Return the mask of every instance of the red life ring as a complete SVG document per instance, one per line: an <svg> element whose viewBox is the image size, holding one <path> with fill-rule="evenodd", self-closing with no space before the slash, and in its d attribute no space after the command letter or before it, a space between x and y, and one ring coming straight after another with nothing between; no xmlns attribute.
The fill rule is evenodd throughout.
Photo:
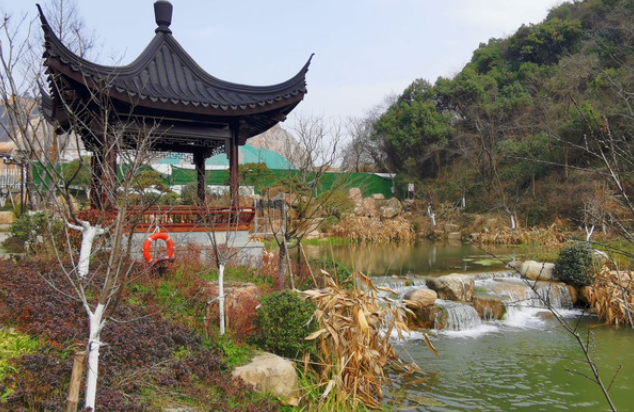
<svg viewBox="0 0 634 412"><path fill-rule="evenodd" d="M146 262L150 263L154 260L150 251L152 244L155 240L160 239L166 242L167 248L167 252L164 259L169 259L173 257L174 251L174 243L167 233L158 232L149 236L146 240L143 246L143 256Z"/></svg>

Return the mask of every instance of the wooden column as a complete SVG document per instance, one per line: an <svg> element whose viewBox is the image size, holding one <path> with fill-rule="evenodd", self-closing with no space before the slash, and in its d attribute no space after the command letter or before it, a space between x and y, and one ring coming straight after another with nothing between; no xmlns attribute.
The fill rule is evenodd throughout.
<svg viewBox="0 0 634 412"><path fill-rule="evenodd" d="M117 168L116 164L117 158L117 152L114 148L110 148L104 156L104 166L102 193L102 206L106 209L113 209L116 203L116 192L118 187Z"/></svg>
<svg viewBox="0 0 634 412"><path fill-rule="evenodd" d="M239 127L234 127L232 131L232 137L228 143L229 147L227 152L229 160L230 190L231 207L235 209L239 208L239 175L238 171L239 163L239 154L238 135Z"/></svg>
<svg viewBox="0 0 634 412"><path fill-rule="evenodd" d="M193 158L197 176L197 195L199 204L202 205L205 203L206 193L205 168L205 155L202 149L193 153Z"/></svg>
<svg viewBox="0 0 634 412"><path fill-rule="evenodd" d="M116 199L116 191L118 186L117 171L117 151L115 146L110 144L106 135L100 143L92 145L89 149L92 153L91 164L91 171L90 194L91 208L96 209L110 209L114 207Z"/></svg>
<svg viewBox="0 0 634 412"><path fill-rule="evenodd" d="M101 209L103 204L102 202L103 184L103 170L102 166L103 162L103 159L101 159L97 150L93 150L93 153L91 159L91 169L90 192L90 201L92 209Z"/></svg>

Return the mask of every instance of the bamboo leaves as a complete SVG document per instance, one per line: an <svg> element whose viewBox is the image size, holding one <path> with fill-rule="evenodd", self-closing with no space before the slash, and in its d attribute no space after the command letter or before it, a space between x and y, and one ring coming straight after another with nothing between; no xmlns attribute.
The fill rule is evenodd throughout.
<svg viewBox="0 0 634 412"><path fill-rule="evenodd" d="M590 297L591 303L595 308L600 319L604 320L608 324L634 326L632 322L632 311L634 311L634 283L632 273L627 271L611 271L608 267L604 266L600 272L596 275L595 282L592 288Z"/></svg>
<svg viewBox="0 0 634 412"><path fill-rule="evenodd" d="M404 370L417 370L416 364L407 364L400 360L394 346L389 342L393 331L400 336L405 332L409 332L405 319L406 311L399 303L389 299L380 298L380 292L394 292L382 287L376 287L370 278L360 273L355 273L353 290L344 289L334 282L329 282L328 287L322 290L301 292L303 296L313 301L316 306L315 317L319 323L318 330L308 336L306 340L317 340L318 358L316 366L318 385L326 387L320 398L321 408L337 406L337 410L345 410L347 406L361 404L369 408L380 409L382 404L382 386L387 380L383 369L390 364L398 366ZM428 339L426 339L432 350L436 353Z"/></svg>

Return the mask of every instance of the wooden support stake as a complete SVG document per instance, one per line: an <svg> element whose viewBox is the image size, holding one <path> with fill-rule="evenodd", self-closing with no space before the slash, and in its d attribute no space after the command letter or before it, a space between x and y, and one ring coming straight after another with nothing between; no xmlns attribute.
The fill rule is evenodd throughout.
<svg viewBox="0 0 634 412"><path fill-rule="evenodd" d="M85 351L80 351L75 353L74 358L73 370L72 371L68 398L67 399L67 405L66 412L77 412L79 397L80 388L84 370L86 353Z"/></svg>

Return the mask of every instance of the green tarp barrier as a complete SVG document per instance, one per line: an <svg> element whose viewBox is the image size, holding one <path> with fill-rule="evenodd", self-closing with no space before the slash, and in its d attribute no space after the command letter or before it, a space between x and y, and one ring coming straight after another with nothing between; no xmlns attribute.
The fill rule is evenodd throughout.
<svg viewBox="0 0 634 412"><path fill-rule="evenodd" d="M318 194L324 191L328 191L335 187L339 187L345 190L355 187L359 188L365 197L375 194L382 194L387 198L393 197L392 190L392 179L383 177L370 173L345 173L329 172L321 175L319 182ZM169 185L184 185L196 183L196 171L189 169L181 169L173 167L171 176L166 179L165 183ZM295 179L301 176L301 172L296 170L271 170L266 178L263 179L263 186L268 187L273 187L279 185L282 180L289 179ZM229 175L227 170L207 170L205 179L207 185L228 185ZM247 177L246 182L240 184L253 185L254 179ZM306 180L309 182L314 179L314 175L309 174Z"/></svg>

